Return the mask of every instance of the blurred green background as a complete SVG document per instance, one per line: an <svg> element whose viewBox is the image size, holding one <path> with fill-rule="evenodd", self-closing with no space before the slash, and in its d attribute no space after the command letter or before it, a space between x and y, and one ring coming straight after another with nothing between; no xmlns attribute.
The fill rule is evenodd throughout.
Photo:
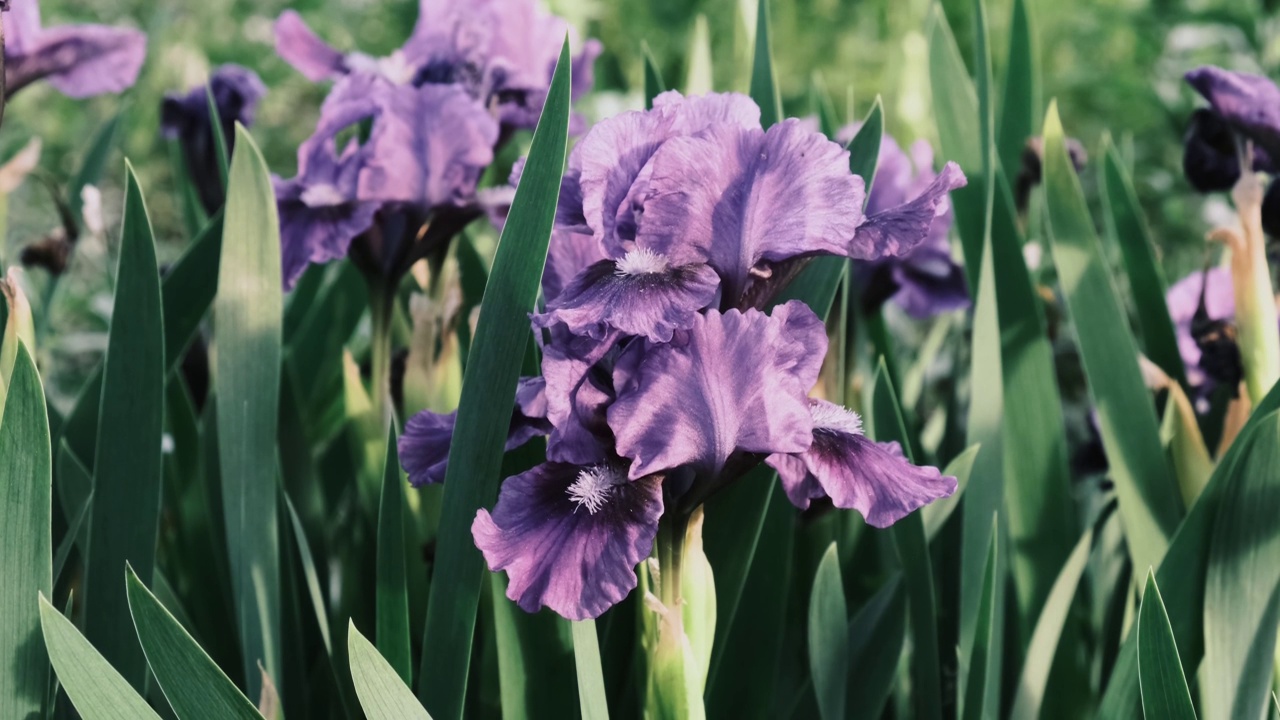
<svg viewBox="0 0 1280 720"><path fill-rule="evenodd" d="M132 160L143 182L164 260L174 258L186 242L168 149L157 129L162 94L201 84L212 66L233 61L256 70L270 88L253 130L273 171L288 176L294 172L296 146L311 132L327 86L310 83L274 54L272 24L285 7L297 9L321 36L340 48L384 55L402 44L417 16L416 0L94 0L42 0L44 23L93 22L139 26L149 34L149 55L138 85L122 96L74 102L42 84L20 92L6 112L0 138L0 157L7 158L35 134L45 141L41 169L62 182L73 174L98 128L118 111L126 114L120 151ZM1227 211L1224 197L1205 198L1192 192L1180 171L1182 129L1196 98L1181 81L1183 71L1205 62L1270 74L1280 62L1280 26L1270 6L1241 0L1031 0L1033 19L1039 30L1043 99L1057 98L1068 133L1081 139L1094 156L1104 133L1112 134L1128 158L1172 280L1201 263L1204 232ZM888 130L901 142L933 136L924 36L931 0L774 0L772 49L788 114L809 115L815 79L827 86L841 111L861 118L879 93L885 100ZM551 8L606 47L596 67L598 91L580 107L592 119L641 105L642 41L649 44L669 85L683 87L696 17L707 17L716 89L746 91L755 0L550 0ZM113 228L119 219L121 166L117 152L102 187L108 246L89 240L77 249L72 282L62 283L50 320L60 330L52 354L89 361L104 337ZM1 249L6 260L58 224L55 208L41 185L29 181L9 199L9 233ZM988 4L997 74L1003 72L1010 2L994 0ZM973 2L949 0L942 3L967 57L973 28ZM1085 173L1086 191L1092 191L1093 174Z"/></svg>

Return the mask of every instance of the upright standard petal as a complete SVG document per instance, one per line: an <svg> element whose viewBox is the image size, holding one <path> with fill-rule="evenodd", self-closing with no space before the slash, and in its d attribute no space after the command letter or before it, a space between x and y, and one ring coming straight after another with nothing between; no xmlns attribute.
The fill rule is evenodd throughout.
<svg viewBox="0 0 1280 720"><path fill-rule="evenodd" d="M958 166L953 162L948 162L937 176L918 197L900 206L868 216L857 228L848 244L847 255L859 259L875 259L887 256L901 256L911 251L927 238L934 224L949 208L947 193L963 186L968 182Z"/></svg>
<svg viewBox="0 0 1280 720"><path fill-rule="evenodd" d="M1204 313L1200 322L1216 323L1233 322L1235 314L1235 295L1230 269L1225 267L1214 267L1207 270L1194 272L1171 286L1166 294L1166 301L1171 318L1174 323L1178 347L1187 371L1188 379L1193 385L1200 385L1211 379L1201 367L1202 351L1196 337L1197 316L1203 303Z"/></svg>
<svg viewBox="0 0 1280 720"><path fill-rule="evenodd" d="M136 30L98 25L72 25L39 29L38 10L22 10L26 14L18 23L19 41L7 43L5 50L5 76L7 97L36 81L46 79L60 92L72 98L83 98L101 94L122 92L134 84L146 55L146 34ZM35 5L32 0L16 3L15 8Z"/></svg>
<svg viewBox="0 0 1280 720"><path fill-rule="evenodd" d="M298 12L291 9L284 11L277 20L274 27L277 54L311 81L316 82L339 77L348 71L343 54L326 43L307 25Z"/></svg>
<svg viewBox="0 0 1280 720"><path fill-rule="evenodd" d="M374 92L372 98L378 108L367 147L368 157L360 176L359 193L362 200L406 202L429 208L446 204L459 205L472 201L480 175L493 159L493 149L498 137L498 124L463 88L453 85L396 86L382 85Z"/></svg>
<svg viewBox="0 0 1280 720"><path fill-rule="evenodd" d="M1212 66L1204 66L1186 73L1185 80L1209 102L1214 111L1235 130L1267 150L1270 155L1280 157L1280 89L1268 78L1250 73L1234 72Z"/></svg>
<svg viewBox="0 0 1280 720"><path fill-rule="evenodd" d="M636 249L617 260L601 260L579 273L562 293L547 303L547 311L534 317L534 325L542 328L562 323L571 333L600 339L613 329L625 335L643 336L656 343L669 342L674 331L690 327L698 311L712 303L717 294L718 279L711 267L700 264L673 266L663 257L643 249Z"/></svg>
<svg viewBox="0 0 1280 720"><path fill-rule="evenodd" d="M813 254L844 254L860 219L864 192L863 179L849 172L847 151L818 133L806 132L798 121L791 118L764 131L719 124L710 126L695 136L671 139L654 155L642 219L638 224L638 244L680 263L701 259L713 266L722 279L726 299L741 296L753 271L761 271L758 265Z"/></svg>
<svg viewBox="0 0 1280 720"><path fill-rule="evenodd" d="M915 510L937 499L951 495L958 485L955 478L942 475L936 468L911 464L904 456L898 443L875 443L863 434L861 417L843 407L821 400L810 400L813 434L812 445L800 454L770 456L766 461L777 470L789 499L801 509L807 508L811 500L829 496L836 507L858 510L870 525L883 528L893 524Z"/></svg>
<svg viewBox="0 0 1280 720"><path fill-rule="evenodd" d="M549 462L505 480L492 513L479 509L472 526L473 537L491 570L508 572L507 596L527 612L535 612L545 606L571 621L595 618L627 596L637 586L636 565L651 553L663 508L661 483L657 477L628 481L624 469L606 462L585 466Z"/></svg>
<svg viewBox="0 0 1280 720"><path fill-rule="evenodd" d="M608 422L615 435L618 454L631 460L630 477L637 478L687 465L704 477L717 477L733 454L800 453L809 446L813 432L805 394L817 379L827 343L823 324L804 303L793 301L776 308L770 317L757 310L714 312L699 315L690 330L677 334L670 344L632 343L618 360L617 367L629 370L624 378L615 370L616 401L608 408Z"/></svg>

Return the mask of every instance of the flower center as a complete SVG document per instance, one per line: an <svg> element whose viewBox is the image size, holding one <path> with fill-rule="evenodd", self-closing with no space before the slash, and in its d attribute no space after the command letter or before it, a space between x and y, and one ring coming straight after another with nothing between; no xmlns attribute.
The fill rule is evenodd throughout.
<svg viewBox="0 0 1280 720"><path fill-rule="evenodd" d="M309 186L302 192L301 197L302 202L309 207L315 208L320 207L329 207L343 204L348 200L334 185L325 183Z"/></svg>
<svg viewBox="0 0 1280 720"><path fill-rule="evenodd" d="M589 513L593 515L605 505L615 487L627 481L617 470L603 464L584 469L579 474L577 478L569 487L567 492L569 496L580 508L585 507Z"/></svg>
<svg viewBox="0 0 1280 720"><path fill-rule="evenodd" d="M864 435L863 423L861 418L858 414L839 405L826 402L816 402L811 404L810 410L815 430L820 429L831 430L853 435Z"/></svg>
<svg viewBox="0 0 1280 720"><path fill-rule="evenodd" d="M640 248L629 251L623 258L616 261L616 274L623 276L631 276L647 274L654 274L666 272L669 268L669 264L666 258L662 255L644 248Z"/></svg>

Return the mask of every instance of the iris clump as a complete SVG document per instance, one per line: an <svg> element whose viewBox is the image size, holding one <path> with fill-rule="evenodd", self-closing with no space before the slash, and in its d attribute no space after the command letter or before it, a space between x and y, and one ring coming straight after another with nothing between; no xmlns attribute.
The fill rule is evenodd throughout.
<svg viewBox="0 0 1280 720"><path fill-rule="evenodd" d="M671 91L657 97L652 110L625 113L594 126L569 156L543 283L545 309L531 317L542 346L543 381L525 380L507 447L545 432L547 462L504 481L496 507L477 513L472 534L492 569L508 571L508 596L529 612L546 606L571 619L596 617L636 587L635 566L651 553L663 516L688 517L708 498L763 461L777 469L787 495L799 508L828 497L836 507L856 509L880 528L955 489L955 479L908 462L896 446L868 440L855 412L811 397L828 343L822 321L803 302L770 302L810 258L831 255L872 262L911 255L945 222L947 192L965 184L963 173L951 162L909 192L891 185L882 204L863 214L864 180L850 172L848 151L794 119L763 129L755 102L736 93L689 97ZM410 420L400 444L401 457L415 485L442 480L450 421L425 412Z"/></svg>

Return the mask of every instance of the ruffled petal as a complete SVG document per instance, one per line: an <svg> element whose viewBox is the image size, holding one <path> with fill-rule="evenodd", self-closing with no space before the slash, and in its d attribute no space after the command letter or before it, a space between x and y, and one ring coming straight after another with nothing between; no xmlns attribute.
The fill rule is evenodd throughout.
<svg viewBox="0 0 1280 720"><path fill-rule="evenodd" d="M839 406L820 400L810 400L813 423L813 443L807 451L792 457L772 456L766 461L778 470L789 499L800 508L807 508L810 501L828 495L836 507L858 510L870 525L883 528L893 524L915 510L937 499L951 495L957 487L956 478L944 476L934 467L912 465L905 457L897 443L874 443L862 433L861 422L857 415Z"/></svg>
<svg viewBox="0 0 1280 720"><path fill-rule="evenodd" d="M616 330L599 339L553 332L553 341L543 348L542 369L546 383L547 419L551 426L546 456L553 461L586 464L604 456L611 443L612 435L604 415L605 409L613 396L612 389L606 381L594 376L602 371L595 366L613 349L618 337Z"/></svg>
<svg viewBox="0 0 1280 720"><path fill-rule="evenodd" d="M967 181L959 166L949 161L937 176L920 195L906 204L869 216L858 226L849 243L847 252L850 257L861 259L874 259L887 256L900 256L912 250L928 237L933 224L948 210L947 193L965 185Z"/></svg>
<svg viewBox="0 0 1280 720"><path fill-rule="evenodd" d="M11 46L6 47L5 57L6 93L10 96L36 80L46 79L60 92L72 98L83 98L101 94L123 92L135 83L146 55L146 34L136 30L98 25L68 25L37 31L33 38L24 37L19 45L21 52ZM30 0L25 4L35 4Z"/></svg>
<svg viewBox="0 0 1280 720"><path fill-rule="evenodd" d="M325 42L307 25L298 12L290 9L283 12L276 21L274 28L277 54L293 67L310 80L316 82L339 77L347 72L343 54Z"/></svg>
<svg viewBox="0 0 1280 720"><path fill-rule="evenodd" d="M328 205L310 206L303 199L306 189L296 181L278 181L276 185L277 205L280 222L283 284L285 291L290 290L310 264L322 264L345 257L353 239L372 227L379 206L374 203L361 203L353 202Z"/></svg>
<svg viewBox="0 0 1280 720"><path fill-rule="evenodd" d="M547 607L572 621L594 618L626 597L637 585L636 565L651 553L663 507L661 484L656 477L627 482L624 471L605 464L593 466L547 463L505 480L493 511L479 510L471 528L474 539L492 571L506 571L509 579L507 596L529 613Z"/></svg>
<svg viewBox="0 0 1280 720"><path fill-rule="evenodd" d="M863 180L848 171L848 152L820 134L806 132L794 118L775 125L766 132L720 124L710 126L696 136L670 139L654 156L636 244L672 258L673 263L704 259L720 273L728 298L740 297L754 268L763 261L776 262L799 256L822 253L843 254L860 218L864 189Z"/></svg>
<svg viewBox="0 0 1280 720"><path fill-rule="evenodd" d="M549 327L557 323L565 325L572 334L602 338L612 329L626 335L643 336L656 343L669 342L674 331L690 327L698 311L710 304L716 295L718 279L714 271L705 265L670 266L663 257L637 249L618 261L604 260L591 265L578 275L561 294L547 304L547 312L534 317L535 327Z"/></svg>
<svg viewBox="0 0 1280 720"><path fill-rule="evenodd" d="M425 85L420 88L387 85L373 95L379 109L367 146L369 156L359 180L359 195L364 200L409 202L431 207L447 204L463 205L472 198L481 172L492 162L494 145L498 136L497 122L462 88L455 85Z"/></svg>
<svg viewBox="0 0 1280 720"><path fill-rule="evenodd" d="M445 414L423 411L410 418L397 444L401 465L409 476L410 483L415 486L444 482L448 458L457 415L456 411ZM545 382L540 378L521 378L516 392L516 404L504 449L509 452L523 445L534 437L546 435L550 428L545 419Z"/></svg>
<svg viewBox="0 0 1280 720"><path fill-rule="evenodd" d="M1185 74L1186 81L1209 102L1215 112L1238 132L1251 139L1274 156L1280 156L1280 90L1273 81L1265 77L1249 73L1234 72L1211 66L1203 66Z"/></svg>
<svg viewBox="0 0 1280 720"><path fill-rule="evenodd" d="M777 307L770 317L757 310L714 312L698 315L694 325L667 344L634 343L622 352L616 367L628 370L625 377L615 372L617 399L608 409L608 422L615 435L618 453L632 461L630 476L634 478L687 466L708 477L717 476L734 453L796 453L808 448L812 435L806 392L816 381L827 344L823 324L805 304L795 301Z"/></svg>
<svg viewBox="0 0 1280 720"><path fill-rule="evenodd" d="M668 119L671 135L693 135L713 125L726 124L745 129L760 129L760 108L749 96L738 93L715 93L699 96L683 96L680 92L672 90L661 93L654 99L653 111Z"/></svg>

